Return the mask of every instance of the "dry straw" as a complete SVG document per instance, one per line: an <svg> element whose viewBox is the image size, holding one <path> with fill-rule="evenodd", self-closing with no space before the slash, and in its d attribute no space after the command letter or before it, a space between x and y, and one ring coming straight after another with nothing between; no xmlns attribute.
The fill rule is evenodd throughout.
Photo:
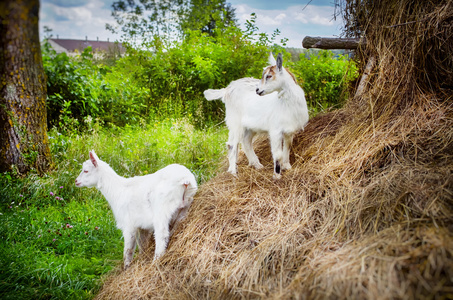
<svg viewBox="0 0 453 300"><path fill-rule="evenodd" d="M237 178L223 172L200 188L186 221L178 227L170 242L167 254L158 263L152 262L153 244L144 256L139 257L127 272L118 271L108 278L97 298L104 299L229 299L233 298L318 299L376 299L453 298L453 292L453 80L453 1L384 0L380 1L346 1L341 3L349 35L363 35L367 42L357 53L364 66L372 56L376 61L363 93L351 98L345 108L312 118L305 130L296 136L291 157L293 168L285 173L280 181L272 181L272 164L267 138L255 140L255 149L266 168L258 171L246 166L246 159L241 155Z"/></svg>

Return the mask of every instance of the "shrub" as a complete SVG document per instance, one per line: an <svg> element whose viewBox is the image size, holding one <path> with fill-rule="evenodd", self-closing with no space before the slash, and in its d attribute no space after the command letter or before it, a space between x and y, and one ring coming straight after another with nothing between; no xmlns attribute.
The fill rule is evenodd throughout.
<svg viewBox="0 0 453 300"><path fill-rule="evenodd" d="M166 41L159 37L140 49L129 47L127 55L116 61L115 65L110 67L102 64L93 62L91 48L85 49L79 57L68 57L65 53L57 54L46 45L43 50L44 67L48 78L48 126L66 127L70 130L81 125L81 121L89 116L102 122L122 126L126 124L138 124L141 119L153 119L189 117L194 124L201 126L215 122L220 122L223 118L223 105L220 101L210 102L205 100L202 93L209 88L220 88L239 78L248 76L259 77L266 62L269 49L266 44L272 42L275 37L270 38L262 34L257 42L249 41L258 28L254 27L245 32L235 26L218 31L215 38L199 31L187 31L183 41ZM285 52L281 47L273 46L272 50Z"/></svg>
<svg viewBox="0 0 453 300"><path fill-rule="evenodd" d="M91 47L86 48L80 56L69 57L64 53L57 54L46 45L43 50L43 63L47 78L47 112L49 128L56 126L67 131L72 131L82 125L82 120L89 117L97 119L103 123L111 123L122 126L128 123L137 123L147 112L145 104L149 96L148 90L138 85L134 78L127 77L128 73L122 73L121 69L106 66L101 63L94 62Z"/></svg>
<svg viewBox="0 0 453 300"><path fill-rule="evenodd" d="M77 59L71 58L64 53L57 54L46 45L43 51L43 64L47 78L47 109L48 123L49 127L57 125L60 120L67 121L67 116L79 116L83 117L89 115L96 116L103 114L99 99L92 96L97 87L93 85L92 74L99 75L100 69L95 66L92 62L91 48L87 48Z"/></svg>
<svg viewBox="0 0 453 300"><path fill-rule="evenodd" d="M219 32L214 38L199 31L187 31L184 41L166 42L157 37L147 50L129 49L129 55L118 63L125 71L131 72L140 85L149 89L149 102L146 103L148 110L161 117L186 117L190 115L193 122L198 125L219 121L223 119L223 104L219 102L209 102L205 100L202 93L205 89L224 87L234 80L248 76L259 77L266 62L269 48L262 44L250 42L245 34L240 29L232 27ZM132 69L127 66L131 65L138 66Z"/></svg>
<svg viewBox="0 0 453 300"><path fill-rule="evenodd" d="M335 57L333 52L325 50L317 52L309 52L309 54L301 53L299 61L292 64L292 70L300 81L305 93L308 106L314 113L328 109L330 107L336 107L341 106L348 97L347 89L349 84L356 79L358 75L358 71L354 62L350 60L346 55L339 55Z"/></svg>

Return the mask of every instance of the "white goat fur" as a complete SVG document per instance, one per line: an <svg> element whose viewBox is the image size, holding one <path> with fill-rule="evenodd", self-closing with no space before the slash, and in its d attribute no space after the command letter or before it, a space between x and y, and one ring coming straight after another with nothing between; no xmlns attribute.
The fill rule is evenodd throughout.
<svg viewBox="0 0 453 300"><path fill-rule="evenodd" d="M271 53L269 57L270 66L264 69L261 80L250 78L244 78L231 82L226 88L218 89L211 89L204 91L204 95L207 100L221 99L225 103L226 111L226 123L229 129L228 148L229 167L228 171L233 174L237 174L237 165L238 143L241 142L250 165L258 169L263 168L253 149L252 140L256 133L267 132L269 136L274 164L274 178L280 178L282 170L291 169L289 154L294 134L304 128L309 118L307 106L303 90L296 82L294 76L282 66L282 57L280 53L276 61Z"/></svg>
<svg viewBox="0 0 453 300"><path fill-rule="evenodd" d="M194 176L186 167L176 164L170 165L152 174L127 178L119 176L109 165L98 158L94 151L89 151L90 159L83 163L82 171L75 181L76 187L96 187L104 196L112 209L118 228L122 230L124 241L124 268L127 269L131 263L136 246L137 238L140 252L144 249L152 231L154 231L155 243L155 252L154 259L159 258L165 251L170 235L169 226L173 221L174 225L185 217L197 189L197 184Z"/></svg>

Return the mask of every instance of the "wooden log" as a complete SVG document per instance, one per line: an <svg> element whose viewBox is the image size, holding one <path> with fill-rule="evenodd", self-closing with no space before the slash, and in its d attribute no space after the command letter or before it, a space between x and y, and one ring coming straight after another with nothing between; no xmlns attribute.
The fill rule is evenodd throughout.
<svg viewBox="0 0 453 300"><path fill-rule="evenodd" d="M307 49L311 48L328 49L357 49L359 45L364 43L366 41L355 38L334 38L318 37L314 37L306 36L302 42L302 46Z"/></svg>
<svg viewBox="0 0 453 300"><path fill-rule="evenodd" d="M369 76L375 65L376 61L376 60L374 56L371 56L368 61L362 76L355 94L355 97L360 97L364 94L366 86L369 82Z"/></svg>

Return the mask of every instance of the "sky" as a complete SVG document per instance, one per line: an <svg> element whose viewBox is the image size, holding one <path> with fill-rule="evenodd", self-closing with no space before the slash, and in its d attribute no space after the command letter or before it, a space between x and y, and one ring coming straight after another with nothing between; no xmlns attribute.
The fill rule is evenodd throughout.
<svg viewBox="0 0 453 300"><path fill-rule="evenodd" d="M257 17L256 22L260 32L271 34L278 28L281 33L278 39L288 38L287 47L302 48L301 42L305 36L320 36L329 37L341 35L342 22L341 17L334 18L334 0L273 0L269 1L263 0L227 0L235 10L236 17L239 25L243 28L246 21L254 11ZM51 28L53 37L72 39L86 39L90 40L113 41L119 39L120 35L115 35L105 29L105 23L116 24L111 14L111 6L114 0L41 0L40 13L40 38L44 39L44 26Z"/></svg>

